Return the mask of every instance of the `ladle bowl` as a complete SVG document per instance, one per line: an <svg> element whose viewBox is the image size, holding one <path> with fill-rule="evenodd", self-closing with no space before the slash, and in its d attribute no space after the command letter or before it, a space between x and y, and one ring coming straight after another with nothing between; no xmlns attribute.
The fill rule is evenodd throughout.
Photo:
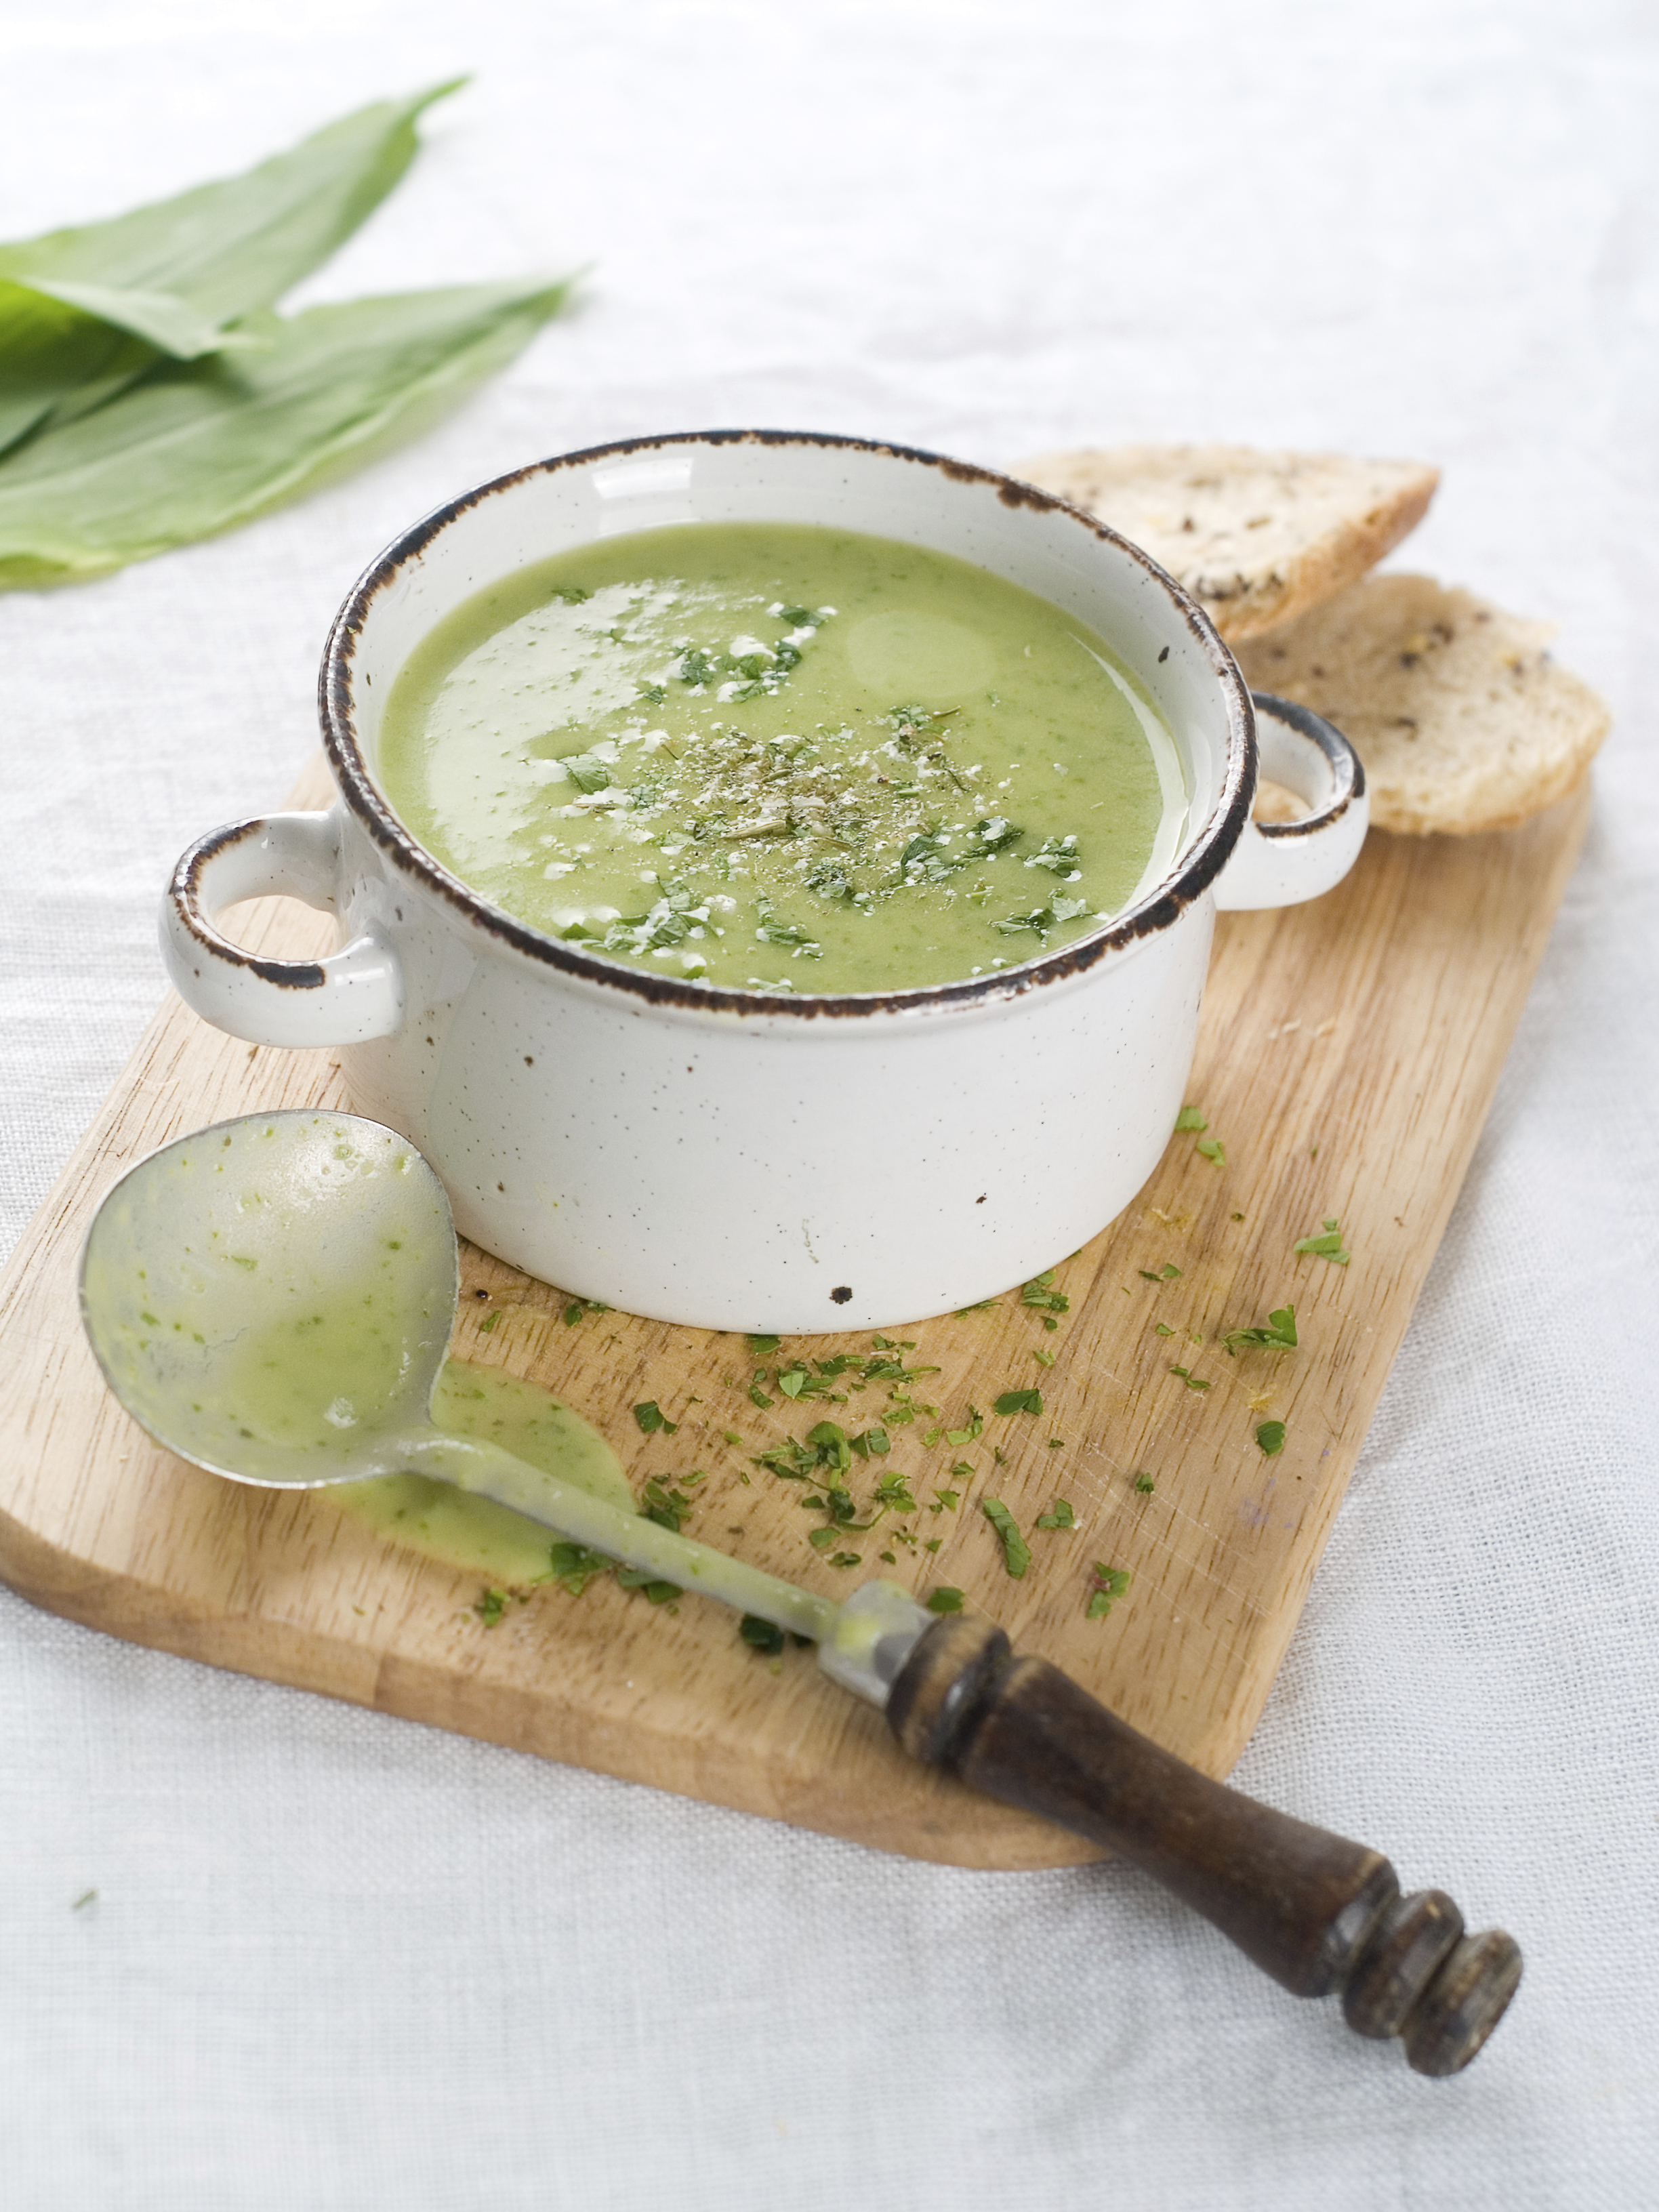
<svg viewBox="0 0 1659 2212"><path fill-rule="evenodd" d="M494 1443L442 1431L431 1420L431 1396L447 1351L459 1285L457 1249L447 1197L435 1173L409 1141L379 1124L343 1113L294 1110L239 1118L179 1139L131 1168L102 1201L83 1249L79 1294L86 1334L114 1395L161 1444L207 1470L246 1484L309 1488L414 1471L491 1498L583 1545L827 1644L840 1607L526 1465Z"/></svg>

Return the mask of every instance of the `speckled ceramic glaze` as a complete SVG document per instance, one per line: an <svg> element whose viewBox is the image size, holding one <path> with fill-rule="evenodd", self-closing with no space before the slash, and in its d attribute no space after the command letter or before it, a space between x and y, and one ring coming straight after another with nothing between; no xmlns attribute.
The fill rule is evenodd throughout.
<svg viewBox="0 0 1659 2212"><path fill-rule="evenodd" d="M441 1174L461 1231L490 1252L574 1293L679 1323L795 1333L892 1324L964 1304L1026 1279L1085 1242L1125 1206L1154 1168L1183 1099L1216 907L1274 906L1317 896L1346 874L1365 834L1364 776L1343 739L1303 710L1261 701L1263 765L1316 810L1296 824L1253 824L1257 719L1234 663L1200 610L1146 556L1091 519L1039 492L985 471L910 450L804 434L710 433L632 442L548 461L471 494L418 525L370 568L336 619L321 673L323 733L341 797L331 812L251 819L210 834L184 854L163 903L163 945L179 990L205 1019L260 1044L337 1047L356 1108L408 1133ZM723 990L620 965L518 924L464 886L410 837L381 796L374 772L380 706L412 647L459 603L508 571L593 539L668 524L756 520L827 524L930 545L976 562L1052 601L1103 635L1146 684L1176 742L1187 822L1169 872L1109 927L1018 968L950 986L836 998ZM338 913L342 949L319 963L258 961L231 945L211 918L234 901L275 891Z"/></svg>

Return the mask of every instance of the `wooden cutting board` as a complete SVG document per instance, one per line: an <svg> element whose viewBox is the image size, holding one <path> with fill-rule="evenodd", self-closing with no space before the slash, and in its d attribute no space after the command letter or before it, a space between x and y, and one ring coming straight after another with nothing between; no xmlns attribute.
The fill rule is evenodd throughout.
<svg viewBox="0 0 1659 2212"><path fill-rule="evenodd" d="M566 1322L567 1297L466 1247L454 1354L545 1383L606 1434L635 1484L703 1470L690 1532L816 1589L842 1593L871 1571L892 1573L921 1595L948 1583L1160 1742L1218 1776L1232 1765L1261 1712L1477 1137L1589 815L1588 785L1523 830L1471 840L1371 837L1350 880L1307 908L1220 918L1190 1092L1226 1154L1218 1165L1178 1133L1140 1199L1054 1276L1069 1307L1051 1330L1017 1289L988 1308L904 1329L915 1419L902 1424L887 1381L834 1377L845 1404L780 1395L778 1365L875 1351L867 1334L792 1341L763 1358L744 1340L602 1312ZM39 1605L127 1639L909 1855L978 1867L1036 1868L1097 1856L1091 1846L905 1761L878 1716L823 1680L807 1650L769 1658L740 1643L728 1612L690 1597L670 1609L599 1579L578 1596L550 1582L485 1625L480 1578L384 1540L316 1493L260 1493L201 1474L155 1447L106 1394L80 1330L74 1288L79 1248L99 1198L126 1165L181 1133L246 1110L345 1100L328 1056L254 1049L210 1030L173 1000L158 1017L0 1280L0 1576ZM756 1457L828 1416L850 1431L886 1425L893 1451L853 1474L861 1504L881 1472L905 1474L919 1505L836 1546L860 1565L839 1567L805 1540L823 1518ZM272 901L246 911L242 941L290 956L315 949L317 917ZM1218 1334L1258 1322L1293 1300L1300 1348L1225 1354ZM1015 1580L981 1504L1000 1498L1027 1535L1032 1564ZM1107 1614L1087 1618L1097 1561L1133 1577ZM1339 1218L1351 1265L1291 1251ZM994 1414L999 1394L1035 1387L1042 1413ZM631 1409L651 1400L678 1428L645 1433ZM1057 1497L1071 1503L1074 1528L1034 1527ZM320 759L294 803L326 803ZM1282 1419L1284 1448L1266 1457L1255 1431ZM954 1444L972 1406L987 1416L982 1435Z"/></svg>

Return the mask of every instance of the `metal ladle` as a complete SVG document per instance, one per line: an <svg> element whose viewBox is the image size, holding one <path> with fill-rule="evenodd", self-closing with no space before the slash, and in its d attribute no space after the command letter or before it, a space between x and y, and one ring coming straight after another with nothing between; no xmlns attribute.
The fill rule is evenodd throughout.
<svg viewBox="0 0 1659 2212"><path fill-rule="evenodd" d="M410 1142L379 1124L343 1114L297 1111L245 1117L179 1140L131 1170L103 1199L82 1255L80 1289L83 1323L106 1378L127 1409L167 1449L211 1472L264 1487L317 1487L412 1470L495 1501L591 1549L812 1639L825 1673L884 1712L902 1748L996 1798L1052 1819L1140 1865L1201 1911L1294 1995L1341 1994L1348 2024L1369 2037L1401 2037L1413 2069L1445 2075L1468 2063L1496 2025L1521 1978L1520 1950L1501 1929L1467 1937L1457 1906L1438 1890L1406 1897L1381 1854L1261 1806L1188 1766L1115 1717L1046 1661L1014 1656L1003 1632L975 1615L933 1617L893 1582L870 1582L837 1605L528 1466L496 1444L439 1429L429 1409L453 1326L459 1277L450 1206L436 1175Z"/></svg>

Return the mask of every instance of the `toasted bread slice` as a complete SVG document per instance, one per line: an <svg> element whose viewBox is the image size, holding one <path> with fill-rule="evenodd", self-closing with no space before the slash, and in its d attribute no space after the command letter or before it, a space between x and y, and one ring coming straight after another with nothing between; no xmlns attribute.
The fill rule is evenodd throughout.
<svg viewBox="0 0 1659 2212"><path fill-rule="evenodd" d="M1438 481L1438 471L1419 463L1258 451L1243 446L1132 447L1048 454L1014 467L1012 472L1092 513L1152 555L1202 604L1224 639L1232 645L1292 619L1356 581L1421 520Z"/></svg>
<svg viewBox="0 0 1659 2212"><path fill-rule="evenodd" d="M1349 738L1364 764L1374 826L1407 833L1466 835L1513 827L1565 794L1582 774L1610 726L1609 709L1588 685L1554 662L1545 650L1554 626L1510 616L1467 592L1415 574L1370 575L1281 630L1238 648L1237 659L1251 687L1302 703L1329 720Z"/></svg>

